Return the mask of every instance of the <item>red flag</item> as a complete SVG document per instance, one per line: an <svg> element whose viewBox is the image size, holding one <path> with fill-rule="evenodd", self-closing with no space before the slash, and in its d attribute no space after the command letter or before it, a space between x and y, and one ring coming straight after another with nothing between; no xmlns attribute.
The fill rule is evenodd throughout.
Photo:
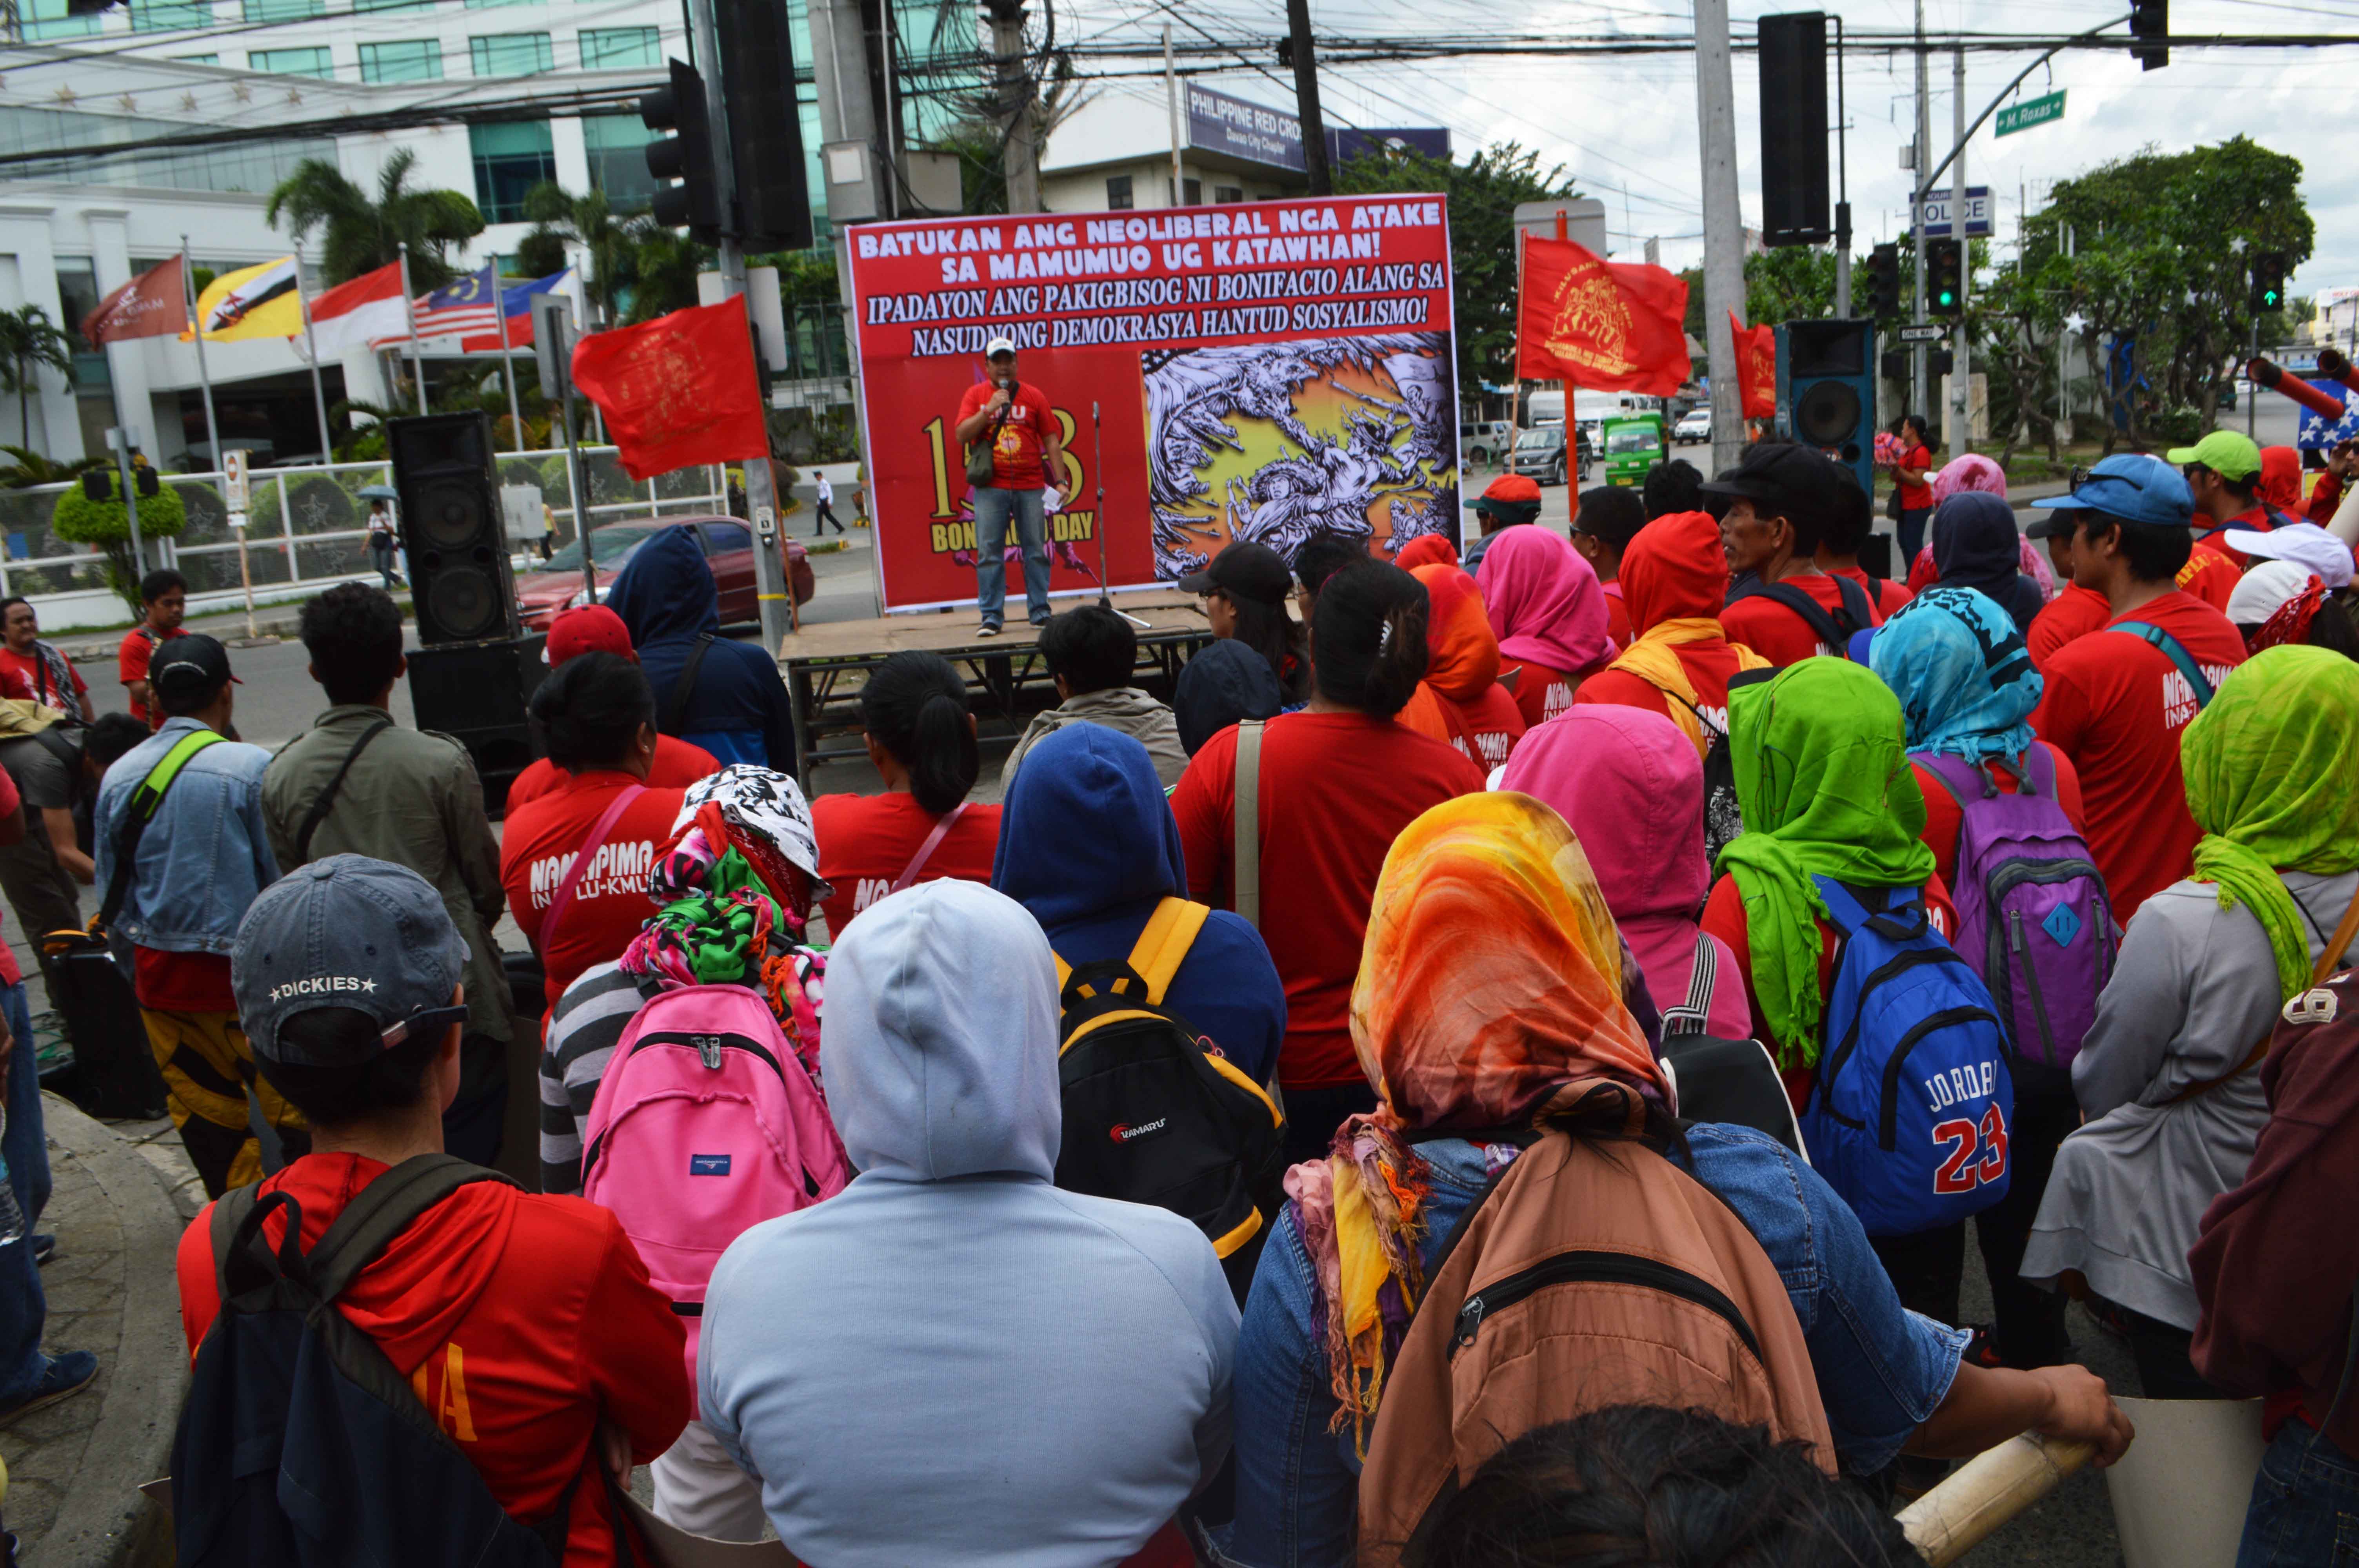
<svg viewBox="0 0 2359 1568"><path fill-rule="evenodd" d="M1766 324L1749 328L1740 324L1733 309L1728 314L1734 344L1737 378L1741 397L1741 416L1748 419L1775 417L1776 409L1776 354L1775 328Z"/></svg>
<svg viewBox="0 0 2359 1568"><path fill-rule="evenodd" d="M635 481L691 465L760 458L768 453L767 428L761 404L745 299L740 295L715 306L680 309L640 326L588 335L572 351L574 384L603 411L607 433L619 448L619 462Z"/></svg>
<svg viewBox="0 0 2359 1568"><path fill-rule="evenodd" d="M1675 394L1690 371L1683 324L1689 287L1678 276L1656 265L1608 264L1576 243L1526 237L1518 325L1517 375L1524 379L1557 379L1575 387L1667 395Z"/></svg>
<svg viewBox="0 0 2359 1568"><path fill-rule="evenodd" d="M190 326L181 257L177 255L139 275L108 294L81 322L82 337L94 347L112 341L186 332Z"/></svg>

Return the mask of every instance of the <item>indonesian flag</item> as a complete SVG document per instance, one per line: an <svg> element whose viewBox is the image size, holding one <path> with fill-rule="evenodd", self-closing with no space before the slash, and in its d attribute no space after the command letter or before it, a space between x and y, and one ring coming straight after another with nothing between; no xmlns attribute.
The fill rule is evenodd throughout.
<svg viewBox="0 0 2359 1568"><path fill-rule="evenodd" d="M407 327L399 264L396 262L367 272L325 291L310 301L312 333L321 361L336 359L351 349L367 349L374 339L405 336ZM300 332L292 340L299 353L306 346Z"/></svg>
<svg viewBox="0 0 2359 1568"><path fill-rule="evenodd" d="M1658 266L1607 263L1576 243L1526 237L1518 314L1517 375L1522 379L1560 380L1570 386L1662 395L1675 395L1690 370L1683 325L1689 288L1678 276Z"/></svg>
<svg viewBox="0 0 2359 1568"><path fill-rule="evenodd" d="M574 346L571 369L576 386L600 408L624 469L636 481L695 464L738 461L766 457L768 443L745 298L737 295L717 305L678 310L640 326L591 334Z"/></svg>
<svg viewBox="0 0 2359 1568"><path fill-rule="evenodd" d="M1741 416L1748 419L1776 416L1776 349L1775 328L1766 324L1749 328L1741 324L1733 310L1728 314L1734 344L1737 379L1741 395Z"/></svg>
<svg viewBox="0 0 2359 1568"><path fill-rule="evenodd" d="M111 291L81 322L82 336L94 347L112 341L188 331L188 314L182 256L176 255Z"/></svg>

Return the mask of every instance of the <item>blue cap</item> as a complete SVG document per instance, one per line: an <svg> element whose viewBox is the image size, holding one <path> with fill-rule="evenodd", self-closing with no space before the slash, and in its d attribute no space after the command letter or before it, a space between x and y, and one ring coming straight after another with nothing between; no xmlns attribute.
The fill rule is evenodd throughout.
<svg viewBox="0 0 2359 1568"><path fill-rule="evenodd" d="M255 1053L265 1060L322 1066L350 1066L416 1035L445 1030L465 1018L464 1005L451 1005L469 951L437 891L413 870L357 855L342 853L301 866L260 892L240 924L232 957L232 980L241 1022ZM280 1027L297 1013L330 1007L356 1011L373 1019L380 1032L343 1060L323 1061L281 1044Z"/></svg>
<svg viewBox="0 0 2359 1568"><path fill-rule="evenodd" d="M2087 472L2075 471L2073 490L2067 495L2032 501L2027 504L2037 509L2093 511L2129 523L2161 527L2190 527L2192 514L2192 495L2180 470L2153 455L2120 454L2105 459Z"/></svg>

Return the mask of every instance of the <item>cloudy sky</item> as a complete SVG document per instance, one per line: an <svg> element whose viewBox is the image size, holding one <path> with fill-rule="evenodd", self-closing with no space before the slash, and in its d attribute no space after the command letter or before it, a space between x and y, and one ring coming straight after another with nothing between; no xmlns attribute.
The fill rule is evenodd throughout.
<svg viewBox="0 0 2359 1568"><path fill-rule="evenodd" d="M2170 152L2242 134L2305 162L2303 194L2319 229L2315 254L2290 280L2296 295L2359 282L2359 160L2332 153L2319 134L2337 121L2335 92L2347 94L2359 49L2351 48L2274 50L2175 49L2170 66L2144 73L2126 54L2068 51L2029 77L2021 95L2068 90L2065 119L1996 140L1986 124L1967 151L1969 184L1993 187L2001 247L2011 243L2025 200L2037 211L2049 183L2149 146ZM1477 145L1514 140L1563 164L1583 191L1606 200L1615 250L1636 256L1647 236L1660 237L1666 265L1691 265L1701 253L1693 57L1671 55L1609 58L1483 59L1351 65L1321 70L1322 94L1330 118L1359 125L1439 124L1450 128L1461 157ZM1556 0L1506 9L1475 0L1310 0L1320 37L1498 33L1687 33L1692 12L1669 0L1617 0L1592 5ZM1905 228L1908 178L1897 163L1912 130L1913 60L1857 41L1846 64L1850 190L1860 250ZM1073 0L1059 6L1060 25L1085 37L1150 37L1180 11L1218 38L1266 38L1285 30L1283 0ZM2359 34L2359 3L2333 0L2174 0L2172 34ZM2127 11L2126 0L1927 0L1926 29L2057 36L2093 28ZM1737 54L1734 67L1741 199L1747 224L1759 222L1757 71L1753 55ZM1970 121L2031 57L2031 53L1968 55L1966 96ZM1861 0L1833 12L1855 30L1902 31L1914 24L1913 0ZM1241 64L1208 81L1223 91L1290 108L1290 83ZM1935 56L1930 73L1936 158L1952 142L1951 58ZM1756 15L1804 5L1738 4L1731 30L1749 38ZM1162 99L1158 81L1106 83L1106 93Z"/></svg>

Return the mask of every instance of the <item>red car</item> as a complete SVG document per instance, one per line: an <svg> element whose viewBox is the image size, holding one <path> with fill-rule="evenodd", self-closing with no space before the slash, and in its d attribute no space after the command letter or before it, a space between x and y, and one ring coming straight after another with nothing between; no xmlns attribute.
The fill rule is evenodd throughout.
<svg viewBox="0 0 2359 1568"><path fill-rule="evenodd" d="M752 531L745 522L724 515L690 515L636 519L592 524L592 539L601 600L637 546L661 528L683 524L695 529L718 588L720 621L725 625L758 622ZM516 576L515 587L523 626L527 632L545 632L559 611L582 601L585 589L579 540L559 548L540 569ZM789 537L783 540L791 588L797 605L808 603L814 593L814 578L803 543Z"/></svg>

